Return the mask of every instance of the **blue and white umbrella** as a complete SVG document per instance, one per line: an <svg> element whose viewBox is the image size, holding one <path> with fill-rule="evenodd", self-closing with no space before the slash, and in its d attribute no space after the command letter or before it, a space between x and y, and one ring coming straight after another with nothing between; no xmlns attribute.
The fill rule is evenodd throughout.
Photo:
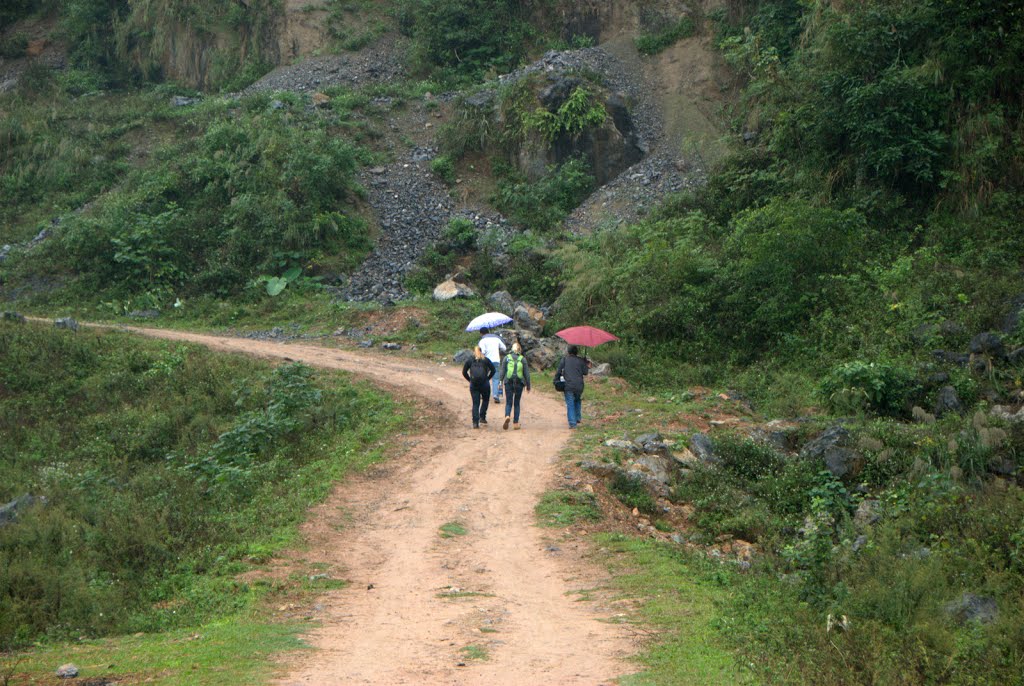
<svg viewBox="0 0 1024 686"><path fill-rule="evenodd" d="M500 312L489 312L474 318L465 329L468 332L473 331L477 331L483 328L494 328L512 322L512 318Z"/></svg>

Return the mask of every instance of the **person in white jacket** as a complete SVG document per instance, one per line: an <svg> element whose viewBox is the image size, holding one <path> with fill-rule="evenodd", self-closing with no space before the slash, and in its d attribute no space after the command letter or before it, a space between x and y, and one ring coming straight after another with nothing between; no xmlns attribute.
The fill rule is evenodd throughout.
<svg viewBox="0 0 1024 686"><path fill-rule="evenodd" d="M485 357L491 361L495 369L500 369L501 355L508 349L500 337L494 334L491 334L489 328L484 327L479 330L482 336L478 344ZM498 403L502 398L502 386L497 373L491 380L492 388L491 387L493 401Z"/></svg>

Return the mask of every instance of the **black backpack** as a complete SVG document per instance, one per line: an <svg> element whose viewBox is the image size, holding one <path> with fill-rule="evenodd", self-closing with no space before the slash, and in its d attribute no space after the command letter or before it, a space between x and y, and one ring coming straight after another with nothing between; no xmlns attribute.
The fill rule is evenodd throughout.
<svg viewBox="0 0 1024 686"><path fill-rule="evenodd" d="M471 363L469 372L471 381L486 381L488 377L487 361L474 359Z"/></svg>

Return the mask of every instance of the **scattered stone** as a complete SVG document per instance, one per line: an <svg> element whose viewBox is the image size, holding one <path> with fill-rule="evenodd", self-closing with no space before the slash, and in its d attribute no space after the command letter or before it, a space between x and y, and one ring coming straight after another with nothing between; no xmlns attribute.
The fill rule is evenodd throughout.
<svg viewBox="0 0 1024 686"><path fill-rule="evenodd" d="M1011 364L1017 366L1024 364L1024 347L1021 347L1014 350L1007 355L1007 361Z"/></svg>
<svg viewBox="0 0 1024 686"><path fill-rule="evenodd" d="M7 258L12 248L11 244L4 244L0 249L0 263L4 262Z"/></svg>
<svg viewBox="0 0 1024 686"><path fill-rule="evenodd" d="M936 417L941 417L947 413L951 412L959 414L962 414L964 410L962 404L954 387L946 385L940 389L933 412Z"/></svg>
<svg viewBox="0 0 1024 686"><path fill-rule="evenodd" d="M126 315L130 318L135 319L156 319L161 315L160 311L155 309L146 309L144 310L135 310Z"/></svg>
<svg viewBox="0 0 1024 686"><path fill-rule="evenodd" d="M170 100L171 106L176 107L183 107L192 105L198 103L200 100L197 98L192 98L184 96L173 96Z"/></svg>
<svg viewBox="0 0 1024 686"><path fill-rule="evenodd" d="M72 663L68 663L58 667L56 671L56 676L61 679L65 679L76 678L79 674L79 668Z"/></svg>
<svg viewBox="0 0 1024 686"><path fill-rule="evenodd" d="M65 329L73 331L78 331L78 324L76 320L69 317L64 318L59 318L54 321L55 328Z"/></svg>
<svg viewBox="0 0 1024 686"><path fill-rule="evenodd" d="M392 351L398 351L402 349L401 344L391 342L387 342L382 344L382 349Z"/></svg>
<svg viewBox="0 0 1024 686"><path fill-rule="evenodd" d="M998 606L994 598L968 593L963 594L960 598L945 605L943 610L959 624L965 624L969 622L975 622L981 624L989 624L998 617Z"/></svg>
<svg viewBox="0 0 1024 686"><path fill-rule="evenodd" d="M611 365L608 363L601 363L589 370L589 375L593 377L606 377L611 375Z"/></svg>
<svg viewBox="0 0 1024 686"><path fill-rule="evenodd" d="M276 110L284 109L286 107L285 103L277 99L273 99L270 104L271 109Z"/></svg>
<svg viewBox="0 0 1024 686"><path fill-rule="evenodd" d="M970 355L963 353L956 353L943 350L935 350L931 353L935 359L942 363L954 365L960 367L967 367L970 361Z"/></svg>
<svg viewBox="0 0 1024 686"><path fill-rule="evenodd" d="M466 349L460 349L453 357L453 362L457 365L461 366L465 364L469 360L473 359L474 355L473 351Z"/></svg>
<svg viewBox="0 0 1024 686"><path fill-rule="evenodd" d="M865 535L859 535L853 542L851 546L852 551L856 553L863 549L867 545L868 541L868 537Z"/></svg>
<svg viewBox="0 0 1024 686"><path fill-rule="evenodd" d="M331 98L325 94L317 91L310 96L311 103L313 107L321 108L329 106L331 102Z"/></svg>
<svg viewBox="0 0 1024 686"><path fill-rule="evenodd" d="M470 298L475 297L475 293L472 289L465 285L457 282L453 279L449 279L435 287L432 298L437 301L446 301L458 298Z"/></svg>
<svg viewBox="0 0 1024 686"><path fill-rule="evenodd" d="M376 344L372 339L367 339L359 341L357 344L359 348L367 348L365 349L371 348Z"/></svg>

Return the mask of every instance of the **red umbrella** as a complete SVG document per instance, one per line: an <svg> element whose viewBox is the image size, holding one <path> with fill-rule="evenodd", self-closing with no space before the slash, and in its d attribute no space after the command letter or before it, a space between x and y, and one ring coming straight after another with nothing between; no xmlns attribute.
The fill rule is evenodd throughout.
<svg viewBox="0 0 1024 686"><path fill-rule="evenodd" d="M555 334L570 344L592 347L611 341L619 341L617 337L603 330L593 327L584 325L572 327L560 331Z"/></svg>

